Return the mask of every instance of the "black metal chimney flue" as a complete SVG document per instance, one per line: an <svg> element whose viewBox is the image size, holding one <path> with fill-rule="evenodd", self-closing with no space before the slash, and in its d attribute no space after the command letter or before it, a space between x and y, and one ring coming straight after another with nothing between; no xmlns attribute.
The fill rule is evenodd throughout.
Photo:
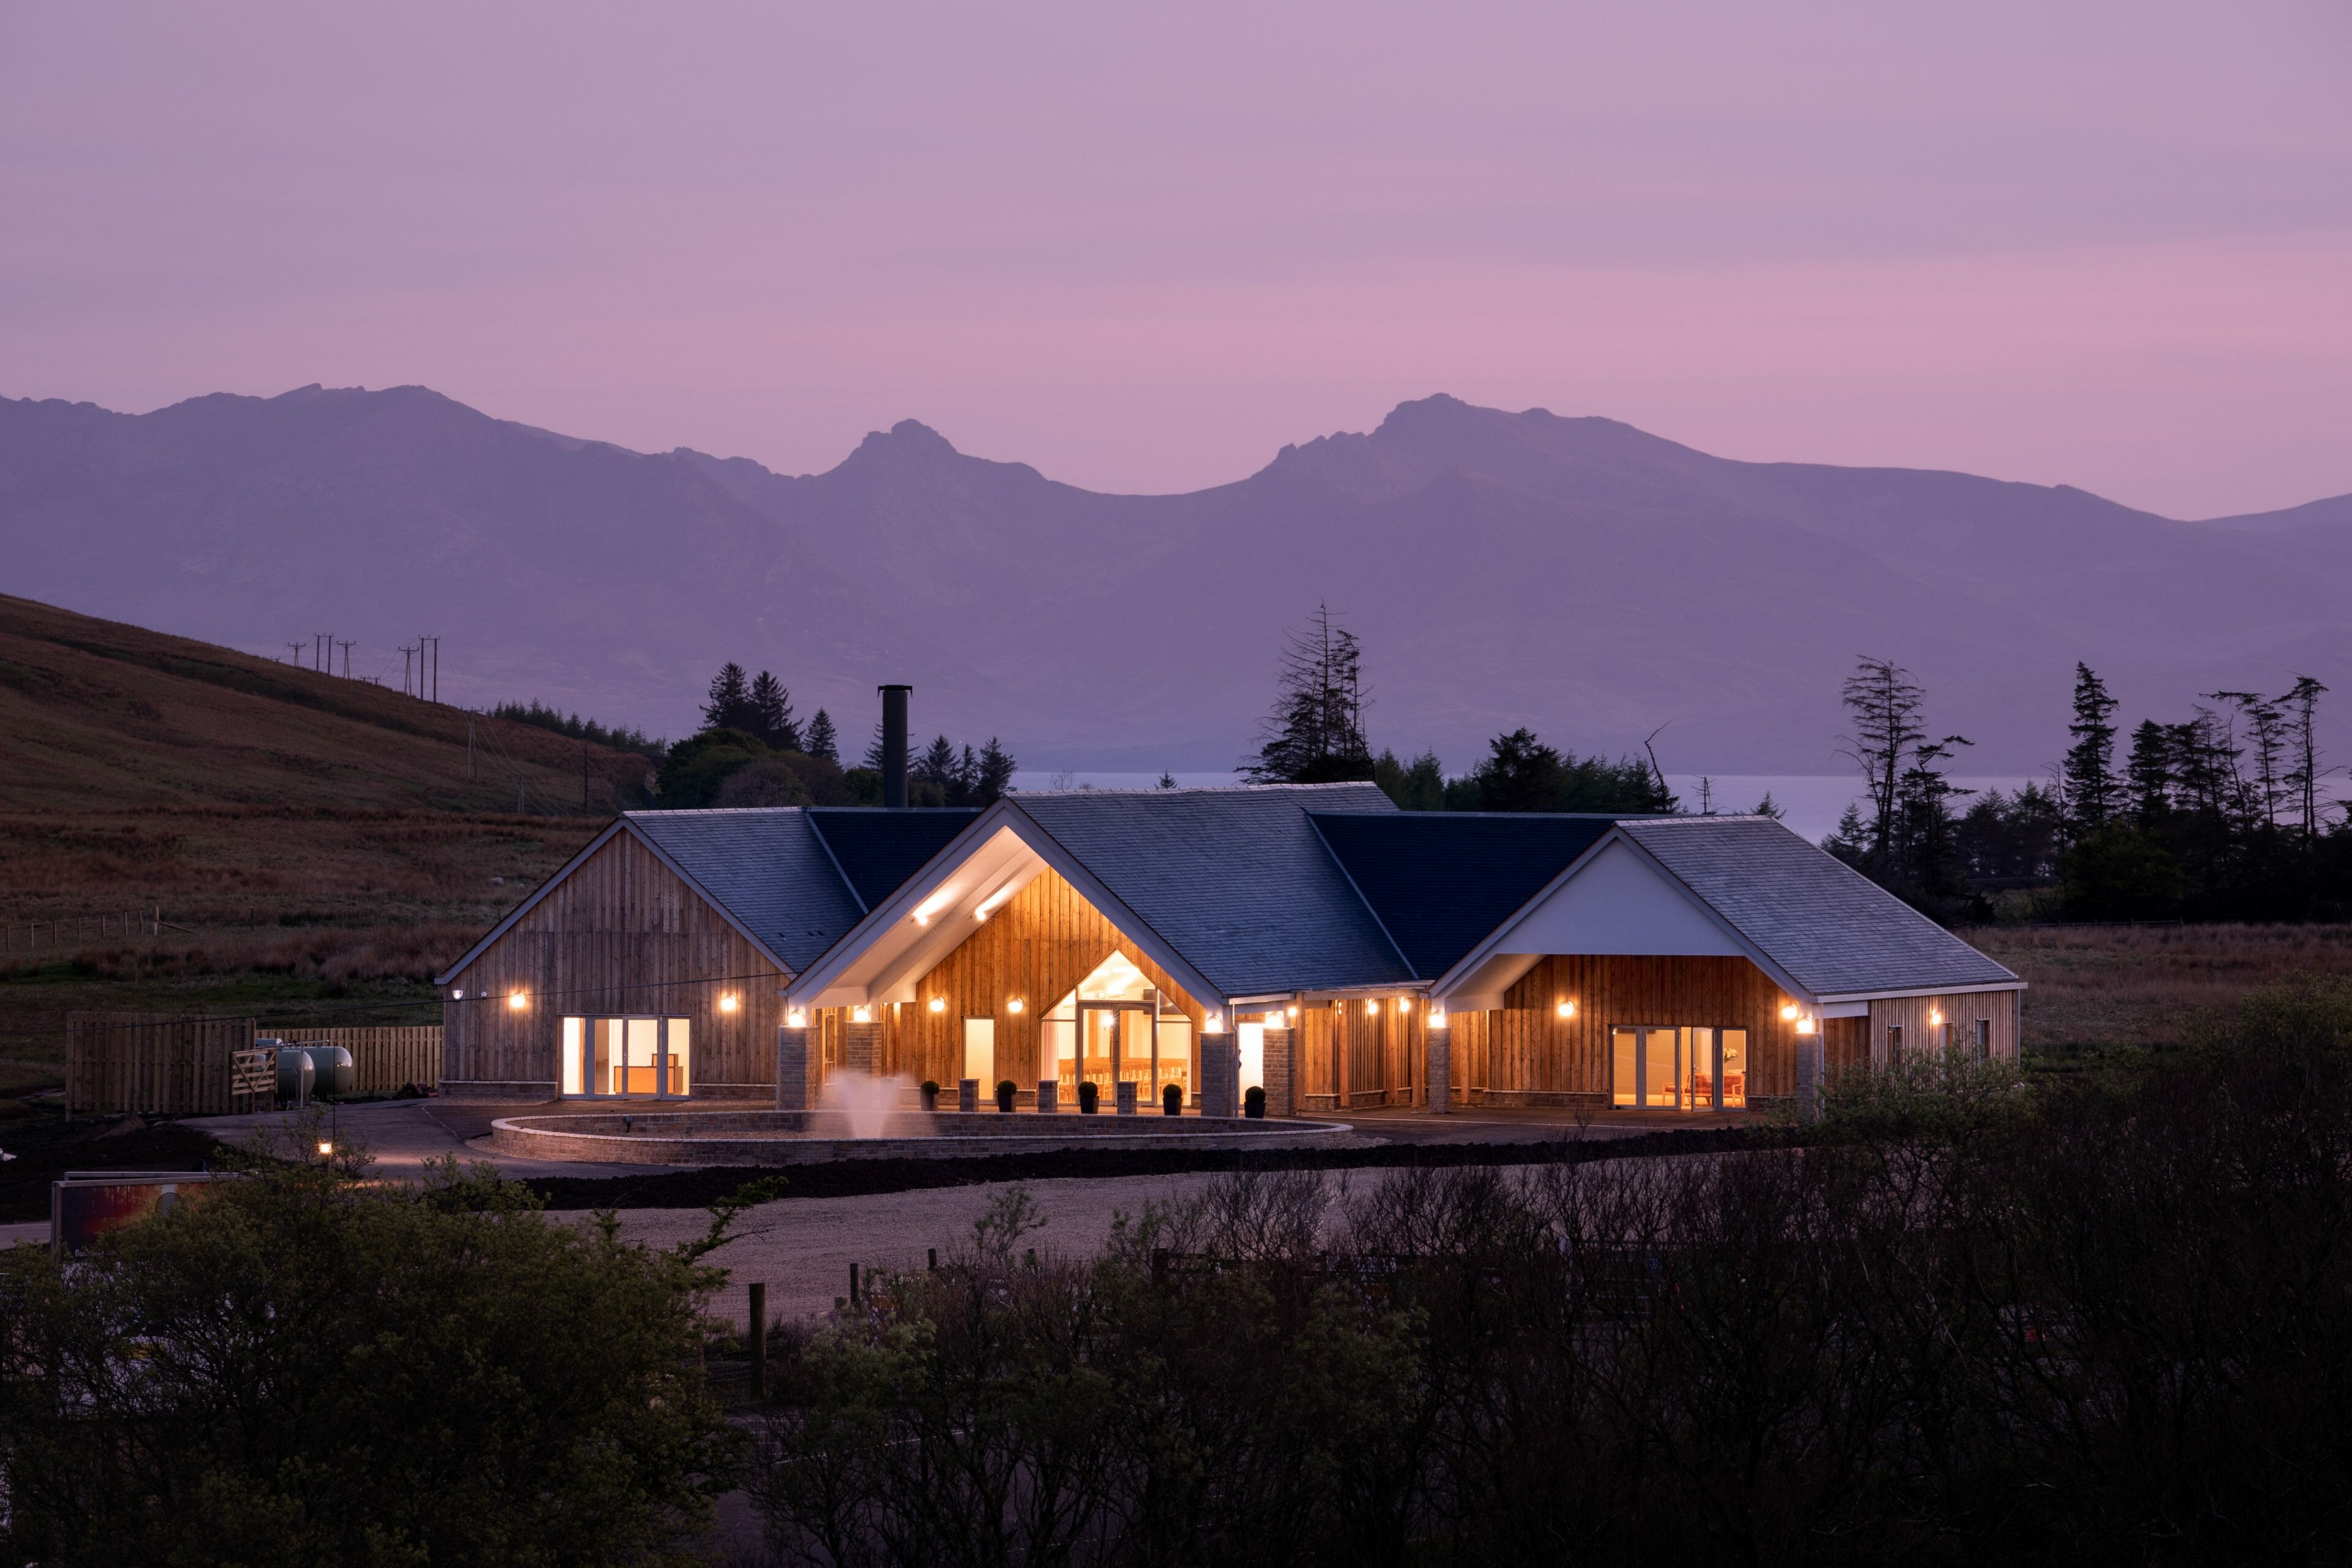
<svg viewBox="0 0 2352 1568"><path fill-rule="evenodd" d="M883 761L882 780L883 805L887 808L905 808L908 805L908 703L912 687L908 685L885 685L878 688L883 700Z"/></svg>

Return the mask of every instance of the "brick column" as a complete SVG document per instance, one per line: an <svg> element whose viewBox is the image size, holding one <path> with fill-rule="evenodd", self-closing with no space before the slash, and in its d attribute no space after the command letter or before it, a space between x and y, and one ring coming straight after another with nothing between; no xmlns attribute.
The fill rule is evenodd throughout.
<svg viewBox="0 0 2352 1568"><path fill-rule="evenodd" d="M1296 1113L1295 1087L1296 1077L1295 1043L1297 1032L1294 1028L1267 1026L1264 1034L1263 1077L1266 1098L1266 1115L1271 1118L1288 1118Z"/></svg>
<svg viewBox="0 0 2352 1568"><path fill-rule="evenodd" d="M1239 1059L1236 1036L1228 1031L1203 1032L1200 1037L1202 1079L1200 1093L1201 1114L1207 1117L1235 1117L1239 1115Z"/></svg>
<svg viewBox="0 0 2352 1568"><path fill-rule="evenodd" d="M1426 1069L1425 1079L1427 1110L1433 1114L1449 1114L1451 1108L1451 1027L1449 1023L1426 1028Z"/></svg>
<svg viewBox="0 0 2352 1568"><path fill-rule="evenodd" d="M786 1026L777 1029L775 1066L775 1106L778 1110L805 1110L811 1107L813 1073L809 1058L809 1029Z"/></svg>
<svg viewBox="0 0 2352 1568"><path fill-rule="evenodd" d="M959 1080L958 1092L958 1109L960 1112L969 1114L976 1112L980 1102L981 1087L977 1079L966 1078Z"/></svg>
<svg viewBox="0 0 2352 1568"><path fill-rule="evenodd" d="M1038 1080L1035 1105L1037 1111L1047 1114L1056 1114L1058 1108L1058 1079L1043 1079Z"/></svg>
<svg viewBox="0 0 2352 1568"><path fill-rule="evenodd" d="M877 1022L858 1023L850 1021L842 1026L842 1068L845 1072L871 1077L878 1074L881 1064L882 1026Z"/></svg>
<svg viewBox="0 0 2352 1568"><path fill-rule="evenodd" d="M1124 1116L1131 1116L1137 1114L1137 1085L1134 1081L1123 1079L1115 1084L1115 1114Z"/></svg>

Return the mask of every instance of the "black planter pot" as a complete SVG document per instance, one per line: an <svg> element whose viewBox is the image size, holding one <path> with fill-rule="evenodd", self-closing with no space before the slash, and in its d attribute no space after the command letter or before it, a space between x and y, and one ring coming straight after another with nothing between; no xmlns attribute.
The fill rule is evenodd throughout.
<svg viewBox="0 0 2352 1568"><path fill-rule="evenodd" d="M1000 1082L996 1089L996 1103L1001 1113L1011 1113L1013 1110L1017 1089L1011 1080Z"/></svg>

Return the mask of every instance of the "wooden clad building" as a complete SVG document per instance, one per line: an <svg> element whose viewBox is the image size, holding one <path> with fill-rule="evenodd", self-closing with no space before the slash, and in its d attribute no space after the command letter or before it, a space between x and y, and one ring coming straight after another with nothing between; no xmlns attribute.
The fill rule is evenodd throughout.
<svg viewBox="0 0 2352 1568"><path fill-rule="evenodd" d="M1092 1081L1108 1107L1121 1083L1148 1109L1172 1089L1186 1105L1230 1114L1255 1086L1273 1114L1478 1104L1694 1112L1791 1103L1833 1073L1948 1051L2006 1058L2017 1053L2019 979L1769 818L1401 813L1370 784L1021 795L977 811L774 809L630 814L619 820L447 973L446 1085L454 1091L521 1098L754 1098L807 1106L841 1073L1012 1088L1019 1105L1068 1104Z"/></svg>

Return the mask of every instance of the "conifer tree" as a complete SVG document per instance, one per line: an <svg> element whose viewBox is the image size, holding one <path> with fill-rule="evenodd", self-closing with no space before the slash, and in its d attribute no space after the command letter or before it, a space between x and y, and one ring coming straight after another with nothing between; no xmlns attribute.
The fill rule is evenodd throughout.
<svg viewBox="0 0 2352 1568"><path fill-rule="evenodd" d="M801 738L793 712L789 692L772 673L763 669L749 687L748 706L756 728L752 731L772 747L789 751L801 751Z"/></svg>
<svg viewBox="0 0 2352 1568"><path fill-rule="evenodd" d="M1320 605L1305 628L1289 638L1277 678L1277 698L1262 728L1258 754L1240 769L1253 783L1328 782L1373 778L1373 761L1364 730L1360 647L1353 634L1334 625L1327 605Z"/></svg>
<svg viewBox="0 0 2352 1568"><path fill-rule="evenodd" d="M991 736L982 748L971 785L971 796L970 804L980 806L991 805L1011 790L1017 764L1012 754L1003 748L996 737Z"/></svg>
<svg viewBox="0 0 2352 1568"><path fill-rule="evenodd" d="M826 710L820 707L811 722L804 742L803 749L809 755L838 764L837 739L834 723Z"/></svg>
<svg viewBox="0 0 2352 1568"><path fill-rule="evenodd" d="M2089 666L2078 661L2074 700L2074 718L2068 731L2074 741L2062 765L2069 833L2077 839L2090 837L2118 813L2120 790L2112 767L2116 730L2111 719L2117 704Z"/></svg>
<svg viewBox="0 0 2352 1568"><path fill-rule="evenodd" d="M705 729L727 728L756 733L756 716L752 709L748 677L741 666L730 660L710 681L703 711Z"/></svg>

